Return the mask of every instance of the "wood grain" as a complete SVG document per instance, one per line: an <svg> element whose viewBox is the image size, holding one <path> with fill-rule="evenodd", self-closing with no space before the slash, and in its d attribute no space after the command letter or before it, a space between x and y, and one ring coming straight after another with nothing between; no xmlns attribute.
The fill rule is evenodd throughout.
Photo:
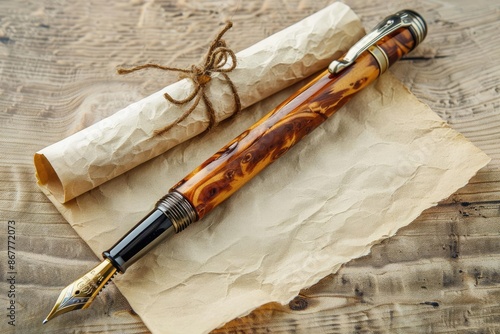
<svg viewBox="0 0 500 334"><path fill-rule="evenodd" d="M181 67L198 62L214 30L228 18L236 25L226 39L236 52L326 6L331 1L151 1L105 2L24 0L0 2L0 213L0 306L2 310L8 301L6 276L6 221L16 220L17 292L17 333L148 333L147 329L111 283L90 309L65 315L42 327L41 322L52 306L54 297L83 268L97 263L97 259L35 185L32 162L34 152L94 122L160 88L175 78L169 75L140 74L125 78L114 76L116 66L152 62ZM424 16L429 26L428 38L407 59L396 64L391 71L409 87L413 93L492 157L492 163L466 186L436 207L426 211L416 221L373 249L369 256L348 263L340 271L301 293L290 305L265 305L246 317L229 323L214 333L256 333L453 332L500 333L500 275L498 267L500 260L500 142L499 33L500 12L496 1L426 0L417 3L403 0L344 0L358 13L367 29L384 17L403 8L412 8ZM14 333L1 312L0 333Z"/></svg>

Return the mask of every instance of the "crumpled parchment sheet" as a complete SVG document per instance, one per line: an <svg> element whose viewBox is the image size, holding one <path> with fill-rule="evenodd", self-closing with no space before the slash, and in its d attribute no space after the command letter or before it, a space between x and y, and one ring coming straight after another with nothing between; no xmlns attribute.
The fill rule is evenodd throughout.
<svg viewBox="0 0 500 334"><path fill-rule="evenodd" d="M391 74L386 73L280 159L203 219L157 247L115 280L117 286L153 333L206 333L232 319L246 314L260 305L273 301L286 303L300 291L338 269L343 263L368 253L372 245L390 236L413 220L423 211L463 186L490 158L450 127L425 105L420 102ZM295 89L297 85L287 91L277 94L224 123L211 132L195 138L63 205L47 192L49 197L79 234L97 254L108 248L149 211L157 200L174 184L226 143L251 125Z"/></svg>

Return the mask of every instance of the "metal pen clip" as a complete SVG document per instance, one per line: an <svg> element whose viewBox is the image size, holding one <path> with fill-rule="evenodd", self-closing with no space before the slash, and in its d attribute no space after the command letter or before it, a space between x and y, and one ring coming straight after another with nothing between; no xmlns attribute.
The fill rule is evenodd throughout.
<svg viewBox="0 0 500 334"><path fill-rule="evenodd" d="M408 27L415 39L417 46L425 38L427 31L427 27L425 22L419 14L411 10L403 10L387 17L382 21L370 32L361 39L340 59L332 61L328 67L330 73L335 74L340 72L349 66L353 64L356 59L364 52L368 50L384 37L390 34L400 28L404 27Z"/></svg>

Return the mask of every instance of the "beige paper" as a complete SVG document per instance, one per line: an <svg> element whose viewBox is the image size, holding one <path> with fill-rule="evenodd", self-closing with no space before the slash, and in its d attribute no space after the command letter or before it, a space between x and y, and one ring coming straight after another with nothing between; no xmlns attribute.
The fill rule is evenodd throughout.
<svg viewBox="0 0 500 334"><path fill-rule="evenodd" d="M488 157L445 123L425 105L421 103L387 72L372 85L360 93L340 111L201 221L160 245L115 280L117 286L153 333L206 333L232 319L246 314L258 306L271 301L286 303L302 289L311 285L339 268L343 263L368 253L372 245L396 233L398 229L410 223L423 211L463 186L482 167L489 161ZM193 139L64 205L49 197L79 234L97 254L108 248L143 216L168 189L210 155L257 120L287 96L283 91L200 138Z"/></svg>
<svg viewBox="0 0 500 334"><path fill-rule="evenodd" d="M187 119L162 135L154 134L174 122L187 108L174 105L165 100L163 96L165 92L178 99L186 98L193 88L191 82L186 79L173 84L154 94L75 134L36 153L35 164L39 184L49 190L59 202L65 202L127 171L181 143L203 132L209 124L205 106L202 102ZM326 67L329 62L343 53L363 35L364 31L358 18L345 4L335 3L288 28L281 31L237 54L238 66L229 74L240 96L243 109L304 78ZM215 76L207 87L207 94L212 102L219 121L228 118L235 110L234 101L230 88L224 81L223 76ZM238 29L237 25L228 35Z"/></svg>

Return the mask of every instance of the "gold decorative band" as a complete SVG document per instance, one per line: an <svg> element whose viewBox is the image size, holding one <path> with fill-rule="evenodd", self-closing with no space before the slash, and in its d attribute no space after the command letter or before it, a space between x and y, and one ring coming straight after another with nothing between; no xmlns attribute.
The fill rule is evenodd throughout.
<svg viewBox="0 0 500 334"><path fill-rule="evenodd" d="M381 48L376 45L369 47L368 51L373 55L376 60L378 64L380 69L380 73L379 75L383 74L388 68L389 66L389 60L387 55Z"/></svg>

